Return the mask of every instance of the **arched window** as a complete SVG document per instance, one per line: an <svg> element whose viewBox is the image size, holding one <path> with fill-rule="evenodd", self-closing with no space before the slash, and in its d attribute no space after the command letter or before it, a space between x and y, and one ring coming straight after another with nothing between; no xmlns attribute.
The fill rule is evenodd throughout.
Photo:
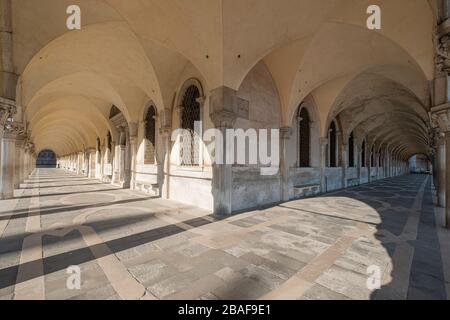
<svg viewBox="0 0 450 320"><path fill-rule="evenodd" d="M298 115L298 130L299 152L299 167L310 167L310 143L311 139L310 118L308 112L305 108L300 108Z"/></svg>
<svg viewBox="0 0 450 320"><path fill-rule="evenodd" d="M195 123L200 121L200 103L197 101L200 96L200 92L196 85L192 85L187 88L182 100L181 121L181 127L184 131L181 138L180 152L181 164L183 166L199 166L199 138L197 134L195 134Z"/></svg>
<svg viewBox="0 0 450 320"><path fill-rule="evenodd" d="M365 139L362 144L361 151L361 167L366 167L366 144Z"/></svg>
<svg viewBox="0 0 450 320"><path fill-rule="evenodd" d="M154 164L155 162L156 135L156 111L154 106L150 106L147 111L145 118L145 145L144 164Z"/></svg>
<svg viewBox="0 0 450 320"><path fill-rule="evenodd" d="M332 167L337 167L337 140L336 142L337 137L336 126L334 122L332 122L330 126L329 133L329 145L328 143L329 149L329 166Z"/></svg>
<svg viewBox="0 0 450 320"><path fill-rule="evenodd" d="M116 116L121 113L120 109L118 108L114 105L111 107L110 114L109 118L111 119L115 117Z"/></svg>
<svg viewBox="0 0 450 320"><path fill-rule="evenodd" d="M352 131L349 137L348 147L349 157L349 167L355 167L354 150L354 135Z"/></svg>

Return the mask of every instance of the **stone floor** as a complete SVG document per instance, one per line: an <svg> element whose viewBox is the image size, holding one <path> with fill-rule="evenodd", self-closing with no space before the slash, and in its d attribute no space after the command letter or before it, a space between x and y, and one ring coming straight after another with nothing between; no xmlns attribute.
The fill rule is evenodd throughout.
<svg viewBox="0 0 450 320"><path fill-rule="evenodd" d="M222 219L202 209L117 188L57 170L39 169L17 192L17 199L0 202L0 299L447 299L450 295L450 242L449 231L441 228L437 221L441 214L432 204L431 177L423 175L411 175L378 182L320 197L295 201ZM68 271L69 266L79 266L81 281L80 289L70 290L66 284L74 279ZM382 286L378 290L366 284L374 277L379 276ZM380 273L367 273L370 266Z"/></svg>

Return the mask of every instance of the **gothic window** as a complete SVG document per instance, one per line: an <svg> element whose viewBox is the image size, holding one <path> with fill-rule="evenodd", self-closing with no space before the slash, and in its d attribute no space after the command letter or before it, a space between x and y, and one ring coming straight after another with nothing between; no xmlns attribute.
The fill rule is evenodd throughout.
<svg viewBox="0 0 450 320"><path fill-rule="evenodd" d="M337 167L337 141L337 137L336 126L334 122L332 122L330 126L329 135L329 166L332 167Z"/></svg>
<svg viewBox="0 0 450 320"><path fill-rule="evenodd" d="M184 129L181 137L180 146L180 150L181 166L199 166L199 149L200 143L198 135L195 132L195 122L200 122L200 103L197 101L200 96L200 92L196 85L192 85L187 88L183 97L181 108L181 128Z"/></svg>
<svg viewBox="0 0 450 320"><path fill-rule="evenodd" d="M366 143L367 142L363 141L361 153L361 167L366 167Z"/></svg>
<svg viewBox="0 0 450 320"><path fill-rule="evenodd" d="M155 162L156 135L156 111L154 106L150 106L146 114L145 119L145 145L144 164L154 164Z"/></svg>
<svg viewBox="0 0 450 320"><path fill-rule="evenodd" d="M113 105L111 108L110 113L110 114L109 118L111 119L115 117L117 115L121 113L120 109Z"/></svg>
<svg viewBox="0 0 450 320"><path fill-rule="evenodd" d="M310 167L310 138L311 134L310 125L310 118L308 112L305 107L299 110L298 117L299 124L298 126L299 130L298 134L299 144L299 167Z"/></svg>
<svg viewBox="0 0 450 320"><path fill-rule="evenodd" d="M355 167L354 150L354 136L353 131L350 135L348 144L349 160L349 167Z"/></svg>

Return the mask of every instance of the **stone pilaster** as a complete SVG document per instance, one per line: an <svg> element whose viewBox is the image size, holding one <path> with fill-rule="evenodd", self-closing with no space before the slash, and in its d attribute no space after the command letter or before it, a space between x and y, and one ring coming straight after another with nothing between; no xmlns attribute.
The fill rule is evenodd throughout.
<svg viewBox="0 0 450 320"><path fill-rule="evenodd" d="M2 187L2 199L10 199L14 197L14 181L15 161L16 151L15 153L16 140L16 136L11 134L5 133L3 138L2 149L1 183Z"/></svg>
<svg viewBox="0 0 450 320"><path fill-rule="evenodd" d="M366 146L366 162L368 178L368 182L369 184L372 180L371 175L372 174L371 172L372 160L371 162L372 156L372 151L371 144L367 143Z"/></svg>
<svg viewBox="0 0 450 320"><path fill-rule="evenodd" d="M213 174L212 189L214 206L214 213L220 215L231 215L232 211L232 190L233 186L232 165L226 163L226 155L228 154L227 145L227 137L226 130L233 128L237 117L237 111L239 99L236 95L236 91L227 87L220 87L211 91L210 102L210 117L216 128L221 132L223 137L222 146L216 145L216 149L222 147L223 153L223 159L217 159L213 165ZM216 163L221 160L222 164Z"/></svg>
<svg viewBox="0 0 450 320"><path fill-rule="evenodd" d="M431 119L434 126L440 130L445 146L445 161L444 159L445 166L440 168L445 170L439 177L445 177L445 224L447 228L450 228L450 161L449 163L450 155L450 104L444 104L444 105L435 107L431 109ZM442 190L438 190L438 193L441 194ZM443 189L442 183L440 183L440 187ZM442 160L442 155L440 155Z"/></svg>
<svg viewBox="0 0 450 320"><path fill-rule="evenodd" d="M327 186L326 171L327 163L328 143L328 139L326 138L321 138L320 141L320 167L321 187L321 192L323 193L327 192Z"/></svg>
<svg viewBox="0 0 450 320"><path fill-rule="evenodd" d="M356 166L357 170L357 178L359 182L360 185L361 183L361 176L362 158L362 151L361 153L362 148L358 145L360 144L356 144L357 160Z"/></svg>
<svg viewBox="0 0 450 320"><path fill-rule="evenodd" d="M281 185L281 189L282 201L290 201L290 169L287 162L287 141L291 138L293 129L290 127L281 127L280 130L280 163Z"/></svg>
<svg viewBox="0 0 450 320"><path fill-rule="evenodd" d="M165 199L169 199L170 195L170 168L171 146L171 134L172 130L170 125L166 125L160 128L160 135L162 140L163 146L163 156L160 170L158 171L162 174L159 175L160 179L161 197Z"/></svg>
<svg viewBox="0 0 450 320"><path fill-rule="evenodd" d="M128 174L129 184L129 188L133 190L135 189L136 176L137 154L138 134L138 130L139 124L137 123L130 123L129 126L129 148L130 166Z"/></svg>
<svg viewBox="0 0 450 320"><path fill-rule="evenodd" d="M348 152L349 148L348 143L348 138L344 136L342 137L341 150L341 158L342 178L342 188L347 188L348 182L348 168L349 164L348 163Z"/></svg>
<svg viewBox="0 0 450 320"><path fill-rule="evenodd" d="M86 153L87 169L87 171L86 176L89 178L95 178L96 170L96 149L94 148L88 148L85 153Z"/></svg>
<svg viewBox="0 0 450 320"><path fill-rule="evenodd" d="M26 139L25 141L25 136L17 136L15 149L16 153L15 156L14 177L14 188L17 189L20 187L20 183L24 181L24 177L22 169L24 160L24 156L25 150L24 150Z"/></svg>

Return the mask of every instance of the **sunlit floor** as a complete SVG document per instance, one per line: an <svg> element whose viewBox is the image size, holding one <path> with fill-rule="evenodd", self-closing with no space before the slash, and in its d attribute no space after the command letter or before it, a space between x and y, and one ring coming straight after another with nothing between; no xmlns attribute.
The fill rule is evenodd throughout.
<svg viewBox="0 0 450 320"><path fill-rule="evenodd" d="M262 210L248 212L225 219L214 216L202 209L125 190L53 169L40 169L15 194L20 198L0 202L0 299L445 299L450 296L449 277L450 244L448 231L441 228L437 222L438 213L432 205L431 177L426 175L411 175L379 182L315 198L294 201Z"/></svg>

